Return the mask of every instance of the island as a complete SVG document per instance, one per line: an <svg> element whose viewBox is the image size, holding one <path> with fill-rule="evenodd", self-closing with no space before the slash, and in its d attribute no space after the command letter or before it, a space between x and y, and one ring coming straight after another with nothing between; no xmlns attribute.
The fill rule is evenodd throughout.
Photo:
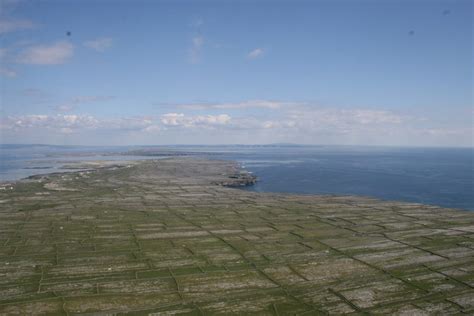
<svg viewBox="0 0 474 316"><path fill-rule="evenodd" d="M241 169L236 162L185 157L171 157L165 159L97 165L72 172L41 175L0 185L0 315L249 315L324 315L328 314L423 315L474 314L474 212L411 203L379 200L370 197L260 193L234 188L253 184L255 177Z"/></svg>

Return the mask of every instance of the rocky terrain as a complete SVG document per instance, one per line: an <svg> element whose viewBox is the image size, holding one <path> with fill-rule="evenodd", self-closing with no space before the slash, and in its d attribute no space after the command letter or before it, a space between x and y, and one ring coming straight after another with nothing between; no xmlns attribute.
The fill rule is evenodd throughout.
<svg viewBox="0 0 474 316"><path fill-rule="evenodd" d="M474 314L474 213L410 203L392 202L352 196L307 196L255 193L230 187L252 184L255 179L252 175L242 172L234 162L172 158L122 165L113 165L84 171L40 176L0 186L0 315L64 314L115 315L227 315L231 314L286 315L365 314L394 315L445 315Z"/></svg>

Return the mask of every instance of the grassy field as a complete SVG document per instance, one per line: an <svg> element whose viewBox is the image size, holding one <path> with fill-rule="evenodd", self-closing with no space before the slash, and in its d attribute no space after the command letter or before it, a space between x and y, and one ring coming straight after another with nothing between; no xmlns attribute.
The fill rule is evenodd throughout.
<svg viewBox="0 0 474 316"><path fill-rule="evenodd" d="M441 315L474 313L474 213L417 204L384 201L354 196L307 196L255 193L228 187L246 181L234 162L173 158L78 172L36 177L0 187L0 315L59 314L132 315L289 315L360 314Z"/></svg>

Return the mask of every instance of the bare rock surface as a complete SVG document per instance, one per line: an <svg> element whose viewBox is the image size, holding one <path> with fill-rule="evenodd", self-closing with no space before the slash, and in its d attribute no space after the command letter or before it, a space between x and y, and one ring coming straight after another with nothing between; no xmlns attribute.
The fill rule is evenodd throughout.
<svg viewBox="0 0 474 316"><path fill-rule="evenodd" d="M247 173L242 173L237 164L226 161L173 158L97 168L86 171L39 176L5 185L0 194L0 315L76 315L80 314L93 315L307 315L342 314L443 315L474 314L474 213L419 204L386 201L354 196L307 196L254 193L229 187L251 184L256 179Z"/></svg>

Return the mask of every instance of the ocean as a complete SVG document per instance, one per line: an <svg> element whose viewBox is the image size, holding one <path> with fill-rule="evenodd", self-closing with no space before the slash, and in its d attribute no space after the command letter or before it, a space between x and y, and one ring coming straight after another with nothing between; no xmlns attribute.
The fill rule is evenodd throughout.
<svg viewBox="0 0 474 316"><path fill-rule="evenodd" d="M181 146L137 147L104 147L3 145L0 149L0 181L11 181L35 174L63 171L59 166L68 161L93 160L118 160L151 159L158 157L148 154L155 149L214 159L227 159L239 161L248 171L254 172L259 181L254 185L245 189L260 192L283 192L305 194L363 195L388 200L397 200L470 210L474 210L474 148L406 148L384 147L342 146L307 146L285 145L244 146ZM146 149L147 156L136 155L136 149ZM122 154L134 149L135 156Z"/></svg>

